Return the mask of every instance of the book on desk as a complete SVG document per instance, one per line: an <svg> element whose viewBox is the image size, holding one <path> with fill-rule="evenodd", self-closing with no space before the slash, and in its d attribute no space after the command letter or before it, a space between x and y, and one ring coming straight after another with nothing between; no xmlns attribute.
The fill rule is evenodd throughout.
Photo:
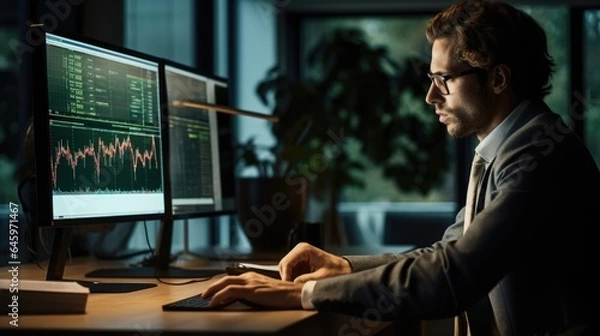
<svg viewBox="0 0 600 336"><path fill-rule="evenodd" d="M3 314L82 314L86 312L86 305L89 293L89 289L73 281L59 281L29 280L13 278L14 279L0 279L0 295L2 303L0 310Z"/></svg>

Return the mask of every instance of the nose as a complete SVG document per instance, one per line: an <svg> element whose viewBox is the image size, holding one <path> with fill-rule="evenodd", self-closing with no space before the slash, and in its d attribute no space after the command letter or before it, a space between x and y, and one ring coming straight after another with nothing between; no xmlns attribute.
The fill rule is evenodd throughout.
<svg viewBox="0 0 600 336"><path fill-rule="evenodd" d="M430 86L426 95L425 100L427 104L432 105L437 102L440 102L443 98L440 91L434 83L432 82Z"/></svg>

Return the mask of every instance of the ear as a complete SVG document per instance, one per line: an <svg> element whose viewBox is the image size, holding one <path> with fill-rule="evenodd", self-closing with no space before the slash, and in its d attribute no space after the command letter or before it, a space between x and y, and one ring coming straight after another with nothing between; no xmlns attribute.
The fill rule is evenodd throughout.
<svg viewBox="0 0 600 336"><path fill-rule="evenodd" d="M491 69L491 73L492 89L494 93L499 94L505 91L509 85L511 81L511 71L507 65L500 64L495 66Z"/></svg>

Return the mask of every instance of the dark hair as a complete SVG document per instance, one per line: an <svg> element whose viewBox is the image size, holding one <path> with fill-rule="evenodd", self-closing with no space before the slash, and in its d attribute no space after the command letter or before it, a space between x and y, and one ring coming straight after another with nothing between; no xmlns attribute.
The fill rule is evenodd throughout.
<svg viewBox="0 0 600 336"><path fill-rule="evenodd" d="M548 95L552 87L550 80L553 73L555 64L547 49L547 41L545 31L530 15L506 3L497 1L479 0L467 0L451 6L433 17L428 24L426 30L427 39L431 43L440 38L448 38L455 57L460 61L464 61L475 67L487 68L497 64L504 64L510 68L512 77L511 82L517 96L523 99L541 99Z"/></svg>

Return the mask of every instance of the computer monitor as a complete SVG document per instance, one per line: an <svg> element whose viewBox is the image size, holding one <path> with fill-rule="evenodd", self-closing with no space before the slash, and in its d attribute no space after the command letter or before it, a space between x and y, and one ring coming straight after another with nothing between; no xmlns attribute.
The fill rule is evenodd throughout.
<svg viewBox="0 0 600 336"><path fill-rule="evenodd" d="M191 101L225 106L229 105L229 94L228 83L226 79L201 73L197 69L174 62L165 60L163 64L163 74L166 103L164 111L168 126L165 138L165 145L168 149L168 159L169 163L166 167L170 182L170 188L167 193L173 220L182 220L184 225L184 254L193 254L187 249L188 227L191 219L211 217L212 218L222 215L235 214L235 193L234 152L232 115L209 109L202 109L177 105L176 102ZM170 254L173 229L165 224L162 231L159 255L163 257L158 263L162 269L168 261L163 259Z"/></svg>
<svg viewBox="0 0 600 336"><path fill-rule="evenodd" d="M32 56L33 66L33 93L36 172L36 214L40 227L55 228L55 238L47 272L47 280L60 280L63 276L70 234L73 229L89 225L149 220L164 220L167 214L166 185L162 133L160 61L149 56L64 32L44 32L41 45L36 47Z"/></svg>
<svg viewBox="0 0 600 336"><path fill-rule="evenodd" d="M174 106L174 101L198 101L212 104L229 105L228 83L225 79L203 75L196 70L176 63L168 62L164 66L168 126L169 162L168 168L171 184L170 195L173 217L179 219L203 217L235 213L235 202L233 136L231 129L231 116L210 110L197 109L183 106Z"/></svg>

